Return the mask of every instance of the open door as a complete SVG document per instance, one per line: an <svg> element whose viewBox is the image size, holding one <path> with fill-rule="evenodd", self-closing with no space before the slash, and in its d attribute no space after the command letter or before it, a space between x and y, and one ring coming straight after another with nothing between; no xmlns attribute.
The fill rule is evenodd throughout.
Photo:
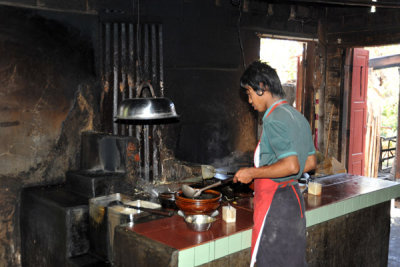
<svg viewBox="0 0 400 267"><path fill-rule="evenodd" d="M369 51L360 48L356 48L353 55L352 78L351 94L350 117L350 129L348 163L348 173L358 175L364 175L365 157L365 141L367 118L367 99L368 77L368 69Z"/></svg>

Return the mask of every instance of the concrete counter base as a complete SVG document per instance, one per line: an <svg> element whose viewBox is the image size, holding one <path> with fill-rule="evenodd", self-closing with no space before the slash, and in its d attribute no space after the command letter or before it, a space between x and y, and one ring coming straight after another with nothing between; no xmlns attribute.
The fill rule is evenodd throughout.
<svg viewBox="0 0 400 267"><path fill-rule="evenodd" d="M332 267L341 266L387 266L390 229L390 201L388 201L353 212L307 228L307 260L309 267L316 266Z"/></svg>

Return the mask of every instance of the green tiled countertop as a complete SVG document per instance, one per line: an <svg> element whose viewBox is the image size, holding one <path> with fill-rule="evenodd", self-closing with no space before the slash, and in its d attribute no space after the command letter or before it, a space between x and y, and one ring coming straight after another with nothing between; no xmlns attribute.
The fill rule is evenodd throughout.
<svg viewBox="0 0 400 267"><path fill-rule="evenodd" d="M304 193L304 197L306 208L306 213L307 227L330 220L337 217L371 206L390 200L394 198L400 197L400 183L375 178L371 178L346 174L340 174L336 175L330 176L316 179L322 184L322 196L315 196Z"/></svg>
<svg viewBox="0 0 400 267"><path fill-rule="evenodd" d="M400 197L400 184L395 182L346 174L339 174L316 179L322 184L322 196L315 196L304 194L304 198L306 207L306 213L307 227L309 227L358 210ZM217 259L250 247L252 230L251 228L188 248L179 250L178 263L178 267L185 267L198 266Z"/></svg>
<svg viewBox="0 0 400 267"><path fill-rule="evenodd" d="M236 223L226 223L220 214L209 230L204 232L194 232L187 227L182 217L176 215L130 226L124 229L135 233L130 237L134 239L143 237L149 242L148 253L161 253L156 248L161 246L174 253L167 255L175 259L170 262L173 266L187 267L199 266L232 254L238 257L248 254L248 250L251 246L253 205L251 197L238 199L230 204L236 208ZM353 212L385 202L389 201L394 198L400 197L400 183L373 178L343 174L322 177L316 179L322 184L322 196L315 196L304 193L303 195L305 204L307 228ZM140 249L140 246L134 247L128 249ZM132 253L128 251L124 253ZM238 252L242 254L234 254Z"/></svg>

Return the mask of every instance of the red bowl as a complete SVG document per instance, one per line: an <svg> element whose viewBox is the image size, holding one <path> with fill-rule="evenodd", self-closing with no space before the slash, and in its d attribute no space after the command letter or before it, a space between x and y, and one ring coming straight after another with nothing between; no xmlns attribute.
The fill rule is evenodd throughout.
<svg viewBox="0 0 400 267"><path fill-rule="evenodd" d="M180 191L176 192L175 198L175 202L178 208L183 211L185 215L200 214L206 214L208 215L215 211L220 205L222 195L220 192L213 190L206 190L201 194L209 196L209 198L201 199L186 198L183 194L181 189Z"/></svg>

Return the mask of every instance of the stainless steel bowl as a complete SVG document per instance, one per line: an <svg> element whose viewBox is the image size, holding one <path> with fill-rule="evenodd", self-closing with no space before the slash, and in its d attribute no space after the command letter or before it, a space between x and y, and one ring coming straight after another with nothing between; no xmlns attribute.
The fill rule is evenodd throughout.
<svg viewBox="0 0 400 267"><path fill-rule="evenodd" d="M179 117L176 111L174 103L168 98L160 97L162 98L132 98L121 101L118 112L118 114L115 119L118 120L147 120L170 119L174 119Z"/></svg>
<svg viewBox="0 0 400 267"><path fill-rule="evenodd" d="M190 215L185 217L185 221L189 229L200 232L209 230L210 226L211 228L212 223L216 221L216 218L208 215Z"/></svg>

